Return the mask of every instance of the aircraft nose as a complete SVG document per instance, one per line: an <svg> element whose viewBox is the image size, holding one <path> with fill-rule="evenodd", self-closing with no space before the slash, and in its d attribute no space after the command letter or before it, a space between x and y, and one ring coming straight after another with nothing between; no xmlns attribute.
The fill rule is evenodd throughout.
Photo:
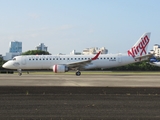
<svg viewBox="0 0 160 120"><path fill-rule="evenodd" d="M9 61L5 63L1 66L4 68L11 69L18 69L20 67L20 63L18 62Z"/></svg>
<svg viewBox="0 0 160 120"><path fill-rule="evenodd" d="M9 61L5 63L1 66L4 68L10 69L14 69L13 62Z"/></svg>
<svg viewBox="0 0 160 120"><path fill-rule="evenodd" d="M4 68L8 68L8 63L7 62L3 64L2 67Z"/></svg>

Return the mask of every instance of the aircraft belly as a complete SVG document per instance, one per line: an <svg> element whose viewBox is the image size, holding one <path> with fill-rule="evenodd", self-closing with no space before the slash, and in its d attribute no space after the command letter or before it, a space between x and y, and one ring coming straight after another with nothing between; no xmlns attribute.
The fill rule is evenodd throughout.
<svg viewBox="0 0 160 120"><path fill-rule="evenodd" d="M121 64L123 62L120 63L116 61L110 61L107 60L103 61L99 61L94 63L97 69L98 68L108 68L117 66Z"/></svg>

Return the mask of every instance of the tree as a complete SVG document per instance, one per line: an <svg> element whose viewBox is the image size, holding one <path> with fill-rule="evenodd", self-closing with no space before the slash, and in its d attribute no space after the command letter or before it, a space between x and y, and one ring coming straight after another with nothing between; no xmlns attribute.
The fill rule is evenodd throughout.
<svg viewBox="0 0 160 120"><path fill-rule="evenodd" d="M2 59L4 58L0 57L0 69L2 69L2 66L6 61Z"/></svg>
<svg viewBox="0 0 160 120"><path fill-rule="evenodd" d="M21 54L22 55L52 55L48 52L39 50L30 50L28 51L27 51Z"/></svg>

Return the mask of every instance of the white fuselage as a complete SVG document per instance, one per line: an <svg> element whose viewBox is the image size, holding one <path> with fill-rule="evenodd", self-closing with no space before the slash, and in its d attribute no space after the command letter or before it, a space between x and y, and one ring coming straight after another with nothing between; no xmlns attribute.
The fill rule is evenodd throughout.
<svg viewBox="0 0 160 120"><path fill-rule="evenodd" d="M23 55L25 56L19 56L12 58L14 59L9 61L3 65L4 68L15 69L53 69L53 66L56 65L67 65L73 63L87 60L92 58L96 55L25 55L27 56ZM92 62L83 66L84 69L103 68L108 68L121 66L132 63L136 62L132 56L128 56L128 54L124 54L118 53L120 54L100 54L98 58L98 59L91 61Z"/></svg>

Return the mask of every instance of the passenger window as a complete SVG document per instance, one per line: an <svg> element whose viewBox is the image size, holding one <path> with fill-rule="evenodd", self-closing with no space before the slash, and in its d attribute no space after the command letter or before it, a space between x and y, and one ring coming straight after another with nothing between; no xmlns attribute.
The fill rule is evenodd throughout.
<svg viewBox="0 0 160 120"><path fill-rule="evenodd" d="M62 59L65 60L65 58Z"/></svg>

